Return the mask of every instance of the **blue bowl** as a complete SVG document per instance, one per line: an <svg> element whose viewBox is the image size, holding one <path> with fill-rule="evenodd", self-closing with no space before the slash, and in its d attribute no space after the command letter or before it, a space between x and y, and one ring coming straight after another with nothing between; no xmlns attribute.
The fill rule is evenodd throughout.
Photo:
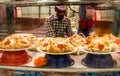
<svg viewBox="0 0 120 76"><path fill-rule="evenodd" d="M57 68L66 67L70 66L74 64L74 60L69 57L71 56L67 55L50 55L48 54L44 57L46 57L48 61L47 66L53 67Z"/></svg>
<svg viewBox="0 0 120 76"><path fill-rule="evenodd" d="M88 53L86 57L82 60L82 64L89 67L98 68L108 68L113 67L117 64L115 60L113 60L112 56L109 54L92 54Z"/></svg>

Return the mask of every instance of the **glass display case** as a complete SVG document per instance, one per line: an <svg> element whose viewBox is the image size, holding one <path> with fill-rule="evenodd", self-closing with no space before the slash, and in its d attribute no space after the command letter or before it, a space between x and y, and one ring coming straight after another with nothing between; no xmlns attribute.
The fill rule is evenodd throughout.
<svg viewBox="0 0 120 76"><path fill-rule="evenodd" d="M1 1L0 2L0 40L1 40L12 34L17 33L28 33L33 34L37 37L39 38L42 37L46 37L46 30L44 25L46 18L55 13L54 8L55 5L58 5L63 4L68 6L66 7L68 7L66 16L70 18L71 22L71 26L74 33L77 34L81 32L80 25L83 25L85 20L88 19L92 19L94 23L95 22L94 28L93 26L89 32L89 35L91 35L95 33L97 33L100 35L105 33L111 33L117 37L119 38L120 34L120 1L118 0L73 0L28 0L10 0L3 1L5 0ZM0 65L0 69L17 70L37 71L44 72L49 72L52 74L55 72L59 73L63 72L64 73L77 73L78 76L82 73L97 72L116 72L120 71L120 58L119 53L111 53L109 58L106 58L106 53L104 56L103 54L99 56L95 54L96 55L91 54L87 54L87 53L71 55L70 56L74 61L69 63L73 64L72 66L68 67L60 68L56 68L46 67L38 68L34 67L33 63L35 58L39 57L41 55L40 52L37 51L33 52L27 50L27 53L33 57L31 62L22 66L14 66ZM102 69L100 65L98 68L95 67L99 64L95 64L96 66L91 68L91 64L90 67L83 59L89 57L88 59L92 56L93 56L91 59L95 56L96 57L100 58L104 58L101 62L103 61L102 65ZM104 59L109 60L110 57L110 60L112 56L113 60L112 68L107 65L103 65L106 64L107 64ZM108 66L107 68L103 68L103 66ZM53 64L54 60L54 58L52 63L51 61L51 64ZM107 57L109 56L107 53ZM59 64L62 65L62 64L63 63ZM93 66L94 63L92 63ZM63 60L62 58L61 61ZM111 61L110 64L112 61L111 59Z"/></svg>
<svg viewBox="0 0 120 76"><path fill-rule="evenodd" d="M92 17L92 19L96 17L97 21L112 21L114 25L112 30L113 30L113 33L117 36L119 36L119 28L117 28L116 27L119 27L119 1L117 0L112 1L110 0L92 0L93 1L88 0L84 0L78 1L79 0L73 1L53 1L55 0L48 1L44 1L40 0L36 1L16 1L12 0L14 1L1 1L1 10L5 11L6 12L1 12L1 24L2 22L4 23L6 22L8 26L9 27L4 27L9 30L9 33L7 35L10 33L16 32L20 32L20 30L29 30L34 28L38 28L39 26L44 24L45 19L49 16L54 13L54 5L57 4L65 4L69 6L68 11L69 11L67 15L71 20L73 22L71 22L73 26L72 26L74 31L76 32L78 29L78 24L79 26L78 20L81 16L81 19L85 17ZM84 5L88 6L88 8L83 8L82 5ZM89 5L93 6L92 7L92 8L93 9L89 8ZM5 34L8 31L4 30L3 30ZM86 11L90 11L91 9L92 13ZM29 22L25 22L29 20L32 20ZM84 11L85 10L80 10L82 9L81 8L86 10ZM25 28L28 26L29 26L29 28ZM5 36L1 36L1 38L3 37ZM84 14L85 12L86 14L86 15ZM48 10L43 10L46 9ZM116 28L117 29L113 29L115 28ZM7 19L8 18L10 19Z"/></svg>

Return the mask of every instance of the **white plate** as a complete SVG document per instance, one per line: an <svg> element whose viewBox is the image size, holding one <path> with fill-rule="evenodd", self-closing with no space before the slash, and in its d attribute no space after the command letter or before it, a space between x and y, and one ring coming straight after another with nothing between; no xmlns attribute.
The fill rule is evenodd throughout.
<svg viewBox="0 0 120 76"><path fill-rule="evenodd" d="M14 33L16 34L12 34L15 35L26 36L33 36L33 34L29 33Z"/></svg>
<svg viewBox="0 0 120 76"><path fill-rule="evenodd" d="M55 53L47 52L40 50L39 46L37 49L38 51L46 54L57 55L62 55L69 54L73 53L77 51L77 47L75 50L69 52L59 53Z"/></svg>
<svg viewBox="0 0 120 76"><path fill-rule="evenodd" d="M97 54L110 54L115 52L117 51L107 52L94 52L86 50L82 45L81 47L79 47L80 50L86 53Z"/></svg>
<svg viewBox="0 0 120 76"><path fill-rule="evenodd" d="M0 50L7 51L18 51L30 49L32 47L27 47L29 48L25 48L15 49L1 49L0 47Z"/></svg>

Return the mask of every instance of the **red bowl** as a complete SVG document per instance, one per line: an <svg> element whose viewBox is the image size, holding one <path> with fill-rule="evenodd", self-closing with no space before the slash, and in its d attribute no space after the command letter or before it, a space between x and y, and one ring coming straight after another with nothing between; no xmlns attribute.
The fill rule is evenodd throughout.
<svg viewBox="0 0 120 76"><path fill-rule="evenodd" d="M30 57L25 50L20 50L22 51L4 51L4 53L3 53L1 58L0 63L4 65L8 65L17 66L25 64L31 61L32 57L31 59L31 55Z"/></svg>

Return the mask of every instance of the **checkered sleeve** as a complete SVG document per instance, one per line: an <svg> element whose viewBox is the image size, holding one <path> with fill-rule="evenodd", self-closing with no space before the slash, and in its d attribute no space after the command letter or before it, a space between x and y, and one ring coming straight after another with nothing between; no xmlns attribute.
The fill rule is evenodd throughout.
<svg viewBox="0 0 120 76"><path fill-rule="evenodd" d="M46 29L46 37L55 37L55 33L54 30L50 24L50 19L47 19L45 23L47 31Z"/></svg>
<svg viewBox="0 0 120 76"><path fill-rule="evenodd" d="M70 20L67 20L66 23L66 32L67 36L69 36L73 35L73 32L71 26Z"/></svg>

